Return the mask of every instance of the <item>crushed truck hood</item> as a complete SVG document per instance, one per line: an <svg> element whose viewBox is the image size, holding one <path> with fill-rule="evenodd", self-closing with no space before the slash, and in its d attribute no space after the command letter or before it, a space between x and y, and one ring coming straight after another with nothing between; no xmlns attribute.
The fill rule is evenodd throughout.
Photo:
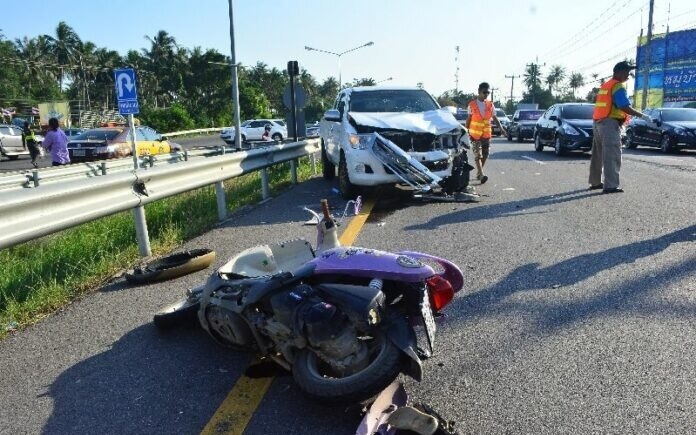
<svg viewBox="0 0 696 435"><path fill-rule="evenodd" d="M350 112L349 116L359 125L384 129L391 129L407 131L417 133L430 133L436 135L444 134L453 130L461 128L461 125L447 109L440 109L424 112L411 113L395 112Z"/></svg>

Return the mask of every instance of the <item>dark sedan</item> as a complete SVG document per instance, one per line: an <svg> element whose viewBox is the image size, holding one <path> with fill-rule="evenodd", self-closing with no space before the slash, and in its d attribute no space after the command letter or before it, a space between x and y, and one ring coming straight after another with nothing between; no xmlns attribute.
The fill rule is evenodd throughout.
<svg viewBox="0 0 696 435"><path fill-rule="evenodd" d="M688 108L660 108L656 109L648 109L644 111L653 121L647 122L639 118L632 118L627 128L625 144L627 148L635 148L639 145L658 147L666 154L684 148L696 149L696 109Z"/></svg>
<svg viewBox="0 0 696 435"><path fill-rule="evenodd" d="M560 156L569 151L588 151L592 149L593 126L592 116L594 109L594 104L588 103L564 103L551 106L536 123L534 138L535 150L539 152L543 151L544 146L552 146L556 155Z"/></svg>
<svg viewBox="0 0 696 435"><path fill-rule="evenodd" d="M522 142L526 139L533 139L534 129L537 120L541 117L544 112L543 110L517 110L514 114L511 122L507 128L507 137L508 141L512 141L515 136L518 142Z"/></svg>

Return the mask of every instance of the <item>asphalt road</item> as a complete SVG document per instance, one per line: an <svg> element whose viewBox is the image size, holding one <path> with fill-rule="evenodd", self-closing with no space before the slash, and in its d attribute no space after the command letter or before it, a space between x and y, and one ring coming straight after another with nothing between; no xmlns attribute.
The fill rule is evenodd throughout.
<svg viewBox="0 0 696 435"><path fill-rule="evenodd" d="M448 258L461 266L466 276L465 286L448 308L439 328L435 356L426 362L423 383L404 379L412 401L425 401L456 424L461 434L658 433L691 433L696 425L696 242L696 203L692 200L696 176L696 153L664 156L653 150L628 151L623 160L622 183L627 193L608 195L586 191L589 156L555 157L551 151L536 153L531 145L495 140L487 170L490 182L477 188L483 199L478 204L418 203L391 191L384 193L355 244L388 250L420 250ZM0 433L200 433L251 358L220 347L196 329L161 335L149 321L157 308L177 298L185 289L202 281L208 272L204 271L164 284L128 288L120 278L34 326L0 342ZM339 211L344 203L331 194L332 185L317 178L235 216L211 232L187 243L186 247L212 247L218 252L217 266L234 253L254 244L299 237L314 241L313 228L300 225L307 217L300 208L328 196ZM360 420L358 410L323 406L304 399L289 376L278 376L254 415L244 434L353 434Z"/></svg>
<svg viewBox="0 0 696 435"><path fill-rule="evenodd" d="M177 143L188 149L202 148L220 146L224 144L217 133L216 134L182 138L172 138L171 142ZM15 160L10 160L4 157L0 157L0 173L7 172L27 171L33 169L29 156L22 156ZM38 161L40 168L50 167L52 162L48 152L43 158Z"/></svg>

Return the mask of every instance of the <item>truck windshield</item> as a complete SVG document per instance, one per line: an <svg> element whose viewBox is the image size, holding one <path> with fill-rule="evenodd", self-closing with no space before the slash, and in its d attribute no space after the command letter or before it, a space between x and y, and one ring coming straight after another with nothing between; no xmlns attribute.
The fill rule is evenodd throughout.
<svg viewBox="0 0 696 435"><path fill-rule="evenodd" d="M519 116L518 114L519 120L537 120L542 116L544 112L542 111L520 111Z"/></svg>
<svg viewBox="0 0 696 435"><path fill-rule="evenodd" d="M422 112L439 109L438 105L426 91L422 90L377 90L371 91L352 92L350 99L350 111L357 112L410 112L408 113Z"/></svg>

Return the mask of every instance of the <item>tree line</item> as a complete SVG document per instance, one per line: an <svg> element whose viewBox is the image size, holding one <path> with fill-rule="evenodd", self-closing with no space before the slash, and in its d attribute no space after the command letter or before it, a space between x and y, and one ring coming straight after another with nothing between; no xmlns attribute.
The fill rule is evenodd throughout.
<svg viewBox="0 0 696 435"><path fill-rule="evenodd" d="M60 21L52 34L8 40L0 33L0 106L28 107L47 101L70 100L72 113L81 110L101 111L115 108L113 68L132 67L138 74L138 91L143 121L162 131L199 127L232 125L233 121L231 86L230 58L216 50L197 47L191 49L180 46L172 35L162 29L153 36L145 36L146 47L139 50L129 50L125 55L82 39L66 22ZM242 119L265 117L285 117L286 109L282 101L282 93L290 81L285 71L258 61L254 66L242 65L238 72L240 96L240 115ZM551 100L575 98L575 90L584 85L584 77L577 73L571 74L566 83L571 92L562 95L565 71L559 66L553 68L546 78L547 89L543 87L539 71L526 71L524 82L527 88L523 101L535 98L543 107ZM320 81L302 68L298 80L307 93L306 121L316 121L332 105L340 85L333 76ZM438 98L441 105L465 105L474 95L448 90ZM377 84L369 77L354 80L342 86L362 86Z"/></svg>

